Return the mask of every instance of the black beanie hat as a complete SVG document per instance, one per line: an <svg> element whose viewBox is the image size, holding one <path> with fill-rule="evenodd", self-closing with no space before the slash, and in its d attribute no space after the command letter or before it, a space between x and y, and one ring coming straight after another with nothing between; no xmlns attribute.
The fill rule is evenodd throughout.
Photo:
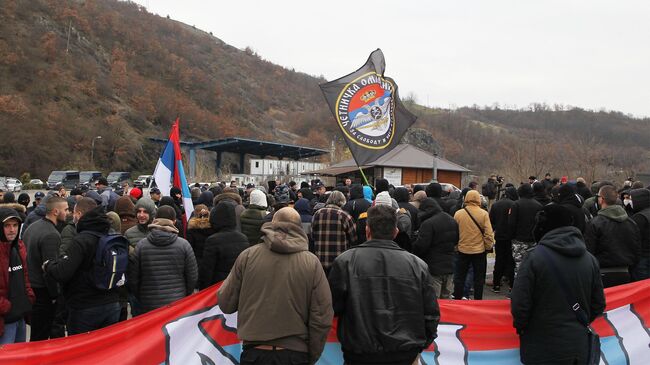
<svg viewBox="0 0 650 365"><path fill-rule="evenodd" d="M573 225L573 215L569 209L561 205L552 203L544 206L542 210L537 213L535 220L535 225L533 229L533 235L536 242L539 242L545 234L557 228Z"/></svg>

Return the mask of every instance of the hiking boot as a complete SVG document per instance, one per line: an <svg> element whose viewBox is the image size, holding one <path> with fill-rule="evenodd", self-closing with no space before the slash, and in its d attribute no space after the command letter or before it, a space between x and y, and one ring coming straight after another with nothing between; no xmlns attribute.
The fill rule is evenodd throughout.
<svg viewBox="0 0 650 365"><path fill-rule="evenodd" d="M500 286L493 286L491 290L492 292L496 293L500 293Z"/></svg>

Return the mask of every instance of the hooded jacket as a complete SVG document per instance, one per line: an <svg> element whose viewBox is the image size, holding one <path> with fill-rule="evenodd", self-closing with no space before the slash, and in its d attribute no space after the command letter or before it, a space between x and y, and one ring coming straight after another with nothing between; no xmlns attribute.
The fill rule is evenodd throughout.
<svg viewBox="0 0 650 365"><path fill-rule="evenodd" d="M508 219L510 238L522 242L534 242L533 234L532 234L535 223L535 219L537 212L543 208L540 203L533 199L533 192L531 186L528 184L522 184L517 190L519 198L511 207Z"/></svg>
<svg viewBox="0 0 650 365"><path fill-rule="evenodd" d="M331 294L327 279L319 261L308 249L307 237L299 224L291 222L268 222L262 228L262 243L248 248L240 254L227 278L218 291L218 302L224 313L233 313L238 310L238 336L245 344L261 344L278 346L296 351L309 352L311 364L315 363L322 353L333 318Z"/></svg>
<svg viewBox="0 0 650 365"><path fill-rule="evenodd" d="M109 290L102 290L95 287L92 276L93 261L95 257L97 244L99 240L98 235L104 235L109 232L110 224L102 206L98 207L84 214L77 223L77 234L67 248L64 255L48 263L46 267L46 274L51 276L63 285L63 293L66 300L66 305L74 309L84 309L106 304L114 303L119 301L117 288Z"/></svg>
<svg viewBox="0 0 650 365"><path fill-rule="evenodd" d="M577 228L569 226L557 228L547 233L529 253L520 266L512 291L511 302L511 310L514 321L513 325L520 336L520 355L522 363L571 363L576 359L578 364L585 364L588 346L586 328L578 322L556 277L562 276L570 289L571 296L576 298L582 309L586 312L590 322L603 313L605 306L605 299L597 261L586 249L580 232ZM556 272L540 250L546 250L560 271Z"/></svg>
<svg viewBox="0 0 650 365"><path fill-rule="evenodd" d="M437 327L440 315L432 278L424 261L402 249L394 241L386 240L372 239L343 253L333 262L329 278L333 299L334 312L339 317L337 335L342 347L345 362L358 363L399 363L412 362L416 355L431 344L437 335Z"/></svg>
<svg viewBox="0 0 650 365"><path fill-rule="evenodd" d="M201 217L193 216L188 222L186 237L192 248L198 265L199 264L203 255L204 248L207 238L216 232L211 226L210 217Z"/></svg>
<svg viewBox="0 0 650 365"><path fill-rule="evenodd" d="M373 192L371 187L366 185L364 185L362 189L363 191L363 196L368 202L372 204L373 200Z"/></svg>
<svg viewBox="0 0 650 365"><path fill-rule="evenodd" d="M138 224L136 217L135 210L135 206L130 196L123 196L118 198L115 204L115 213L119 214L121 225L121 234L125 234L128 229Z"/></svg>
<svg viewBox="0 0 650 365"><path fill-rule="evenodd" d="M199 197L196 205L200 204L204 204L205 205L210 209L214 206L213 205L214 196L212 192L208 190L207 190L203 192L202 192Z"/></svg>
<svg viewBox="0 0 650 365"><path fill-rule="evenodd" d="M191 246L185 239L178 237L178 232L171 220L157 218L150 226L150 232L147 237L139 242L129 263L129 274L127 280L130 290L138 299L144 313L171 303L191 294L195 287L198 277L196 260Z"/></svg>
<svg viewBox="0 0 650 365"><path fill-rule="evenodd" d="M408 211L411 217L411 223L412 231L417 231L419 226L419 222L418 217L419 212L417 208L409 203L410 195L407 189L402 187L397 187L393 193L393 197L398 204L399 208L402 208Z"/></svg>
<svg viewBox="0 0 650 365"><path fill-rule="evenodd" d="M443 212L441 208L435 200L430 197L421 202L419 214L418 218L421 223L417 238L413 244L413 253L424 260L427 263L429 271L432 275L444 275L453 273L453 264L455 252L455 248L458 243L459 237L459 231L457 222L450 216Z"/></svg>
<svg viewBox="0 0 650 365"><path fill-rule="evenodd" d="M241 252L249 247L248 238L236 229L236 216L235 207L231 204L226 202L222 202L212 209L209 220L212 229L215 233L209 236L206 240L202 258L199 262L199 289L203 289L224 280L228 275L236 259Z"/></svg>
<svg viewBox="0 0 650 365"><path fill-rule="evenodd" d="M142 225L138 224L126 230L124 234L130 244L130 253L132 253L135 248L136 244L141 240L146 237L149 232L148 225L152 222L155 217L156 213L156 206L153 200L149 198L143 197L135 204L134 210L137 216L137 211L142 208L149 213L149 221Z"/></svg>
<svg viewBox="0 0 650 365"><path fill-rule="evenodd" d="M223 201L231 203L235 207L237 227L237 231L241 231L241 224L240 217L246 208L242 205L242 199L240 195L236 193L232 192L225 192L218 195L214 198L213 206L217 206L219 202Z"/></svg>
<svg viewBox="0 0 650 365"><path fill-rule="evenodd" d="M35 300L35 296L30 284L28 272L27 252L24 243L18 237L12 242L8 242L3 229L0 232L0 337L4 332L4 318L11 310L12 304L9 298L10 275L8 270L11 259L11 254L12 246L17 246L22 265L24 277L25 291L32 305ZM8 208L0 208L0 222L4 221L4 219L10 216L19 216L15 210Z"/></svg>
<svg viewBox="0 0 650 365"><path fill-rule="evenodd" d="M628 267L636 264L640 255L641 243L641 239L639 229L633 220L629 218L624 208L619 205L613 205L599 210L597 215L587 224L585 232L585 240L588 250L598 259L601 268L619 268Z"/></svg>
<svg viewBox="0 0 650 365"><path fill-rule="evenodd" d="M474 219L481 227L485 235L494 243L494 236L488 213L481 208L481 201L479 193L474 190L469 190L466 195L464 201L466 210L462 208L455 213L454 218L458 224L459 230L459 234L458 251L465 254L478 254L486 251L483 239L483 235L472 219L468 214L471 214Z"/></svg>
<svg viewBox="0 0 650 365"><path fill-rule="evenodd" d="M559 191L559 195L558 204L559 204L565 207L571 212L573 219L573 226L577 228L583 233L584 233L586 225L586 218L582 206L583 202L580 201L574 187L568 184L565 184L560 187Z"/></svg>
<svg viewBox="0 0 650 365"><path fill-rule="evenodd" d="M515 187L507 187L505 190L504 197L494 203L493 204L489 212L490 220L495 233L495 240L500 241L510 241L510 230L508 224L508 217L510 210L518 198L518 197Z"/></svg>
<svg viewBox="0 0 650 365"><path fill-rule="evenodd" d="M650 190L646 189L635 189L630 192L633 208L633 213L632 218L636 223L640 231L641 243L641 256L646 259L650 258Z"/></svg>

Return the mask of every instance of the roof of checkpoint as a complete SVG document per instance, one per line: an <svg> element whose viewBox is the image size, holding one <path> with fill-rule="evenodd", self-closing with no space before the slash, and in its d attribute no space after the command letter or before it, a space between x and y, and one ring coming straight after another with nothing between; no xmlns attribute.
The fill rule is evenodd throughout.
<svg viewBox="0 0 650 365"><path fill-rule="evenodd" d="M182 147L208 150L216 152L225 152L250 154L260 156L272 156L282 158L298 159L312 157L330 153L328 150L310 147L249 139L243 138L234 137L200 142L194 142L180 141ZM163 143L167 143L168 139L154 138L150 138L151 141Z"/></svg>
<svg viewBox="0 0 650 365"><path fill-rule="evenodd" d="M365 169L375 166L410 168L432 169L434 155L410 144L399 144L394 149L375 160L361 167ZM311 175L334 176L350 172L359 169L353 159L349 159L344 161L334 164L324 169L307 172L305 173ZM437 169L441 170L461 172L470 172L471 170L440 157L435 157L437 162Z"/></svg>

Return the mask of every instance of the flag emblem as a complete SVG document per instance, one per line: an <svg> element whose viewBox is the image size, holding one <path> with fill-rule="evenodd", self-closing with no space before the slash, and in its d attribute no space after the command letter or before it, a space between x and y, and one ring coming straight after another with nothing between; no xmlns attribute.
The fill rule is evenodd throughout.
<svg viewBox="0 0 650 365"><path fill-rule="evenodd" d="M395 91L395 86L391 81L374 72L370 72L352 81L343 88L337 100L336 109L336 115L339 125L346 137L355 143L367 148L380 149L384 148L391 143L395 130L394 116L395 104L393 96Z"/></svg>

